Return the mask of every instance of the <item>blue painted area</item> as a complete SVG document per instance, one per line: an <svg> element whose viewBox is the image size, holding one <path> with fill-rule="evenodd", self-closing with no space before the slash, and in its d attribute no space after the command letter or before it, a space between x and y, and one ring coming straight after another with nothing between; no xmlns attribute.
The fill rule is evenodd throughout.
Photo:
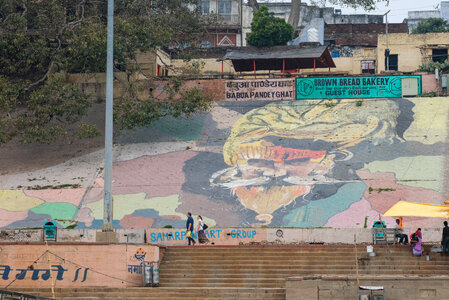
<svg viewBox="0 0 449 300"><path fill-rule="evenodd" d="M41 214L35 213L30 210L28 211L28 215L25 219L18 221L14 222L4 227L7 228L28 228L43 227L44 223L47 221L52 219L52 217L48 214ZM57 227L59 228L63 228L62 224L57 223Z"/></svg>
<svg viewBox="0 0 449 300"><path fill-rule="evenodd" d="M229 232L225 233L220 229L205 229L205 235L210 239L220 238L224 235L230 236L230 238L235 239L254 239L257 234L257 231L252 229L234 229ZM181 241L186 240L186 231L169 231L165 232L157 232L159 233L154 232L149 235L150 241L154 243L160 242L171 241ZM192 238L197 239L196 231L192 233Z"/></svg>
<svg viewBox="0 0 449 300"><path fill-rule="evenodd" d="M362 199L362 198L367 186L361 181L359 182L347 183L340 188L337 193L327 198L322 199L309 202L307 205L294 209L283 218L283 226L290 227L299 227L303 228L318 227L323 227L332 216L346 210L354 203Z"/></svg>
<svg viewBox="0 0 449 300"><path fill-rule="evenodd" d="M32 269L28 268L26 269L22 268L13 270L15 269L8 265L2 265L0 268L0 280L9 280L13 278L15 280L19 280L30 279L34 281L40 280L47 281L50 277L53 271L53 277L56 273L56 280L61 281L67 279L66 281L70 281L74 282L76 281L85 282L87 278L87 273L90 268L77 268L74 279L68 278L64 278L64 272L69 271L69 270L60 265L51 265L52 269L51 270L47 268L43 269ZM83 276L82 280L78 275L80 270L83 270ZM15 274L11 274L14 272L15 270Z"/></svg>
<svg viewBox="0 0 449 300"><path fill-rule="evenodd" d="M86 226L84 222L79 222L76 227L76 229L101 229L103 224L103 220L98 219L94 219L96 220L93 220L92 225L88 227L89 226ZM120 224L120 220L113 220L113 222L112 222L115 229L119 229L123 228Z"/></svg>
<svg viewBox="0 0 449 300"><path fill-rule="evenodd" d="M204 118L196 119L187 119L177 118L170 116L168 116L161 119L151 123L150 127L164 133L178 138L184 141L189 141L198 140L201 134L204 123Z"/></svg>
<svg viewBox="0 0 449 300"><path fill-rule="evenodd" d="M185 228L186 224L186 220L177 219L169 218L165 218L161 217L157 211L153 209L138 209L140 210L135 210L132 214L132 216L139 217L151 218L154 219L154 223L153 223L152 227L157 228L162 228L167 225L171 225L174 228Z"/></svg>

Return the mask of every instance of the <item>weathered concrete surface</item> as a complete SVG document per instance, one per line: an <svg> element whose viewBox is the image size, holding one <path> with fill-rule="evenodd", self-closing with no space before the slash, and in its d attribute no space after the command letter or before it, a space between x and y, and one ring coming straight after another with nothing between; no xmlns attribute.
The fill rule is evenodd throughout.
<svg viewBox="0 0 449 300"><path fill-rule="evenodd" d="M2 272L0 279L2 286L19 287L49 287L53 285L59 287L85 287L90 286L113 287L119 287L142 286L142 263L155 261L159 260L159 248L155 246L122 244L81 244L68 243L64 244L51 244L47 246L43 244L18 244L0 245L0 261Z"/></svg>
<svg viewBox="0 0 449 300"><path fill-rule="evenodd" d="M446 98L415 98L363 100L360 106L355 100L334 100L332 104L318 100L296 101L218 101L209 112L186 119L166 118L132 132L124 132L118 139L120 143L115 145L113 171L114 227L118 229L137 229L160 228L170 225L174 228L185 228L186 212L192 212L195 217L200 213L208 226L221 228L242 227L260 228L264 225L274 228L368 228L399 200L440 205L448 198L448 127L449 103ZM0 227L13 229L41 227L46 220L55 220L60 228L76 224L77 229L101 229L103 219L103 196L102 151L97 151L44 169L16 174L0 175ZM442 219L404 217L404 225L410 232L419 228L442 228ZM388 216L385 220L389 228L394 225L394 218ZM308 235L300 240L314 242L315 236ZM353 238L343 235L345 241Z"/></svg>
<svg viewBox="0 0 449 300"><path fill-rule="evenodd" d="M449 291L449 276L422 276L406 275L402 276L398 275L393 276L389 275L371 276L364 275L359 278L360 282L359 286L383 286L385 289L385 299L414 299L437 300L446 298ZM328 276L319 276L297 277L288 278L286 282L286 300L307 299L318 299L322 300L341 299L357 299L357 292L358 288L356 276L346 276L330 275Z"/></svg>
<svg viewBox="0 0 449 300"><path fill-rule="evenodd" d="M207 229L205 232L210 241L217 245L233 245L261 243L280 244L312 244L316 243L333 244L354 244L354 236L357 244L371 244L372 240L371 229L346 229L330 228L308 229L270 228L219 228L213 227ZM145 243L165 245L184 245L187 243L185 229L115 229L113 240L101 237L102 233L100 229L57 229L57 242L65 243L70 242L84 242L88 243L103 242L126 244L140 244ZM31 230L0 230L0 243L23 242L43 242L43 237L42 230L36 229ZM441 243L442 229L422 229L424 243L436 244ZM414 229L404 228L404 233L411 234ZM196 231L193 236L196 238Z"/></svg>

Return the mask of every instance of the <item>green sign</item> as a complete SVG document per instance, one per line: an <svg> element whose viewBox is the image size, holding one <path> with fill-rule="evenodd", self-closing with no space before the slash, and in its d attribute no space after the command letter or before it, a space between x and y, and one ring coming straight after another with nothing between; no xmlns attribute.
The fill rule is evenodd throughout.
<svg viewBox="0 0 449 300"><path fill-rule="evenodd" d="M309 78L296 78L296 99L315 99L338 98L379 98L402 97L402 78L418 78L418 94L421 94L421 76L376 76L374 77L331 77Z"/></svg>

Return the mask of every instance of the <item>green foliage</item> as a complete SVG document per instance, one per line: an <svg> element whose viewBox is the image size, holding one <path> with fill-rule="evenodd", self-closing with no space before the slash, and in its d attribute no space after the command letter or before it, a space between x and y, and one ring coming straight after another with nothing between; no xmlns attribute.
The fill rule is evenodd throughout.
<svg viewBox="0 0 449 300"><path fill-rule="evenodd" d="M91 125L81 124L78 131L69 129L71 124L76 123L88 112L92 99L77 86L68 81L67 73L77 73L90 74L105 71L107 31L106 0L44 0L40 1L22 0L0 0L0 145L17 136L23 141L49 143L61 136L76 136L83 138L94 137L100 133ZM195 5L197 0L177 0L165 1L143 0L135 1L115 0L114 63L115 71L126 72L130 79L140 69L136 62L137 52L153 51L159 47L182 45L186 44L197 45L206 33L209 19L200 17L199 12L183 7L181 3ZM188 93L186 88L177 91L178 101L173 105L162 104L156 99L143 100L138 97L137 89L130 80L122 83L129 92L119 101L124 104L115 109L115 116L125 118L114 120L127 128L147 124L161 117L161 113L179 115L208 107L202 103L208 96L201 100L203 92L194 90ZM119 109L134 112L130 117ZM137 112L141 107L143 111Z"/></svg>
<svg viewBox="0 0 449 300"><path fill-rule="evenodd" d="M437 95L435 91L430 91L432 92L421 93L420 96L421 97L436 97Z"/></svg>
<svg viewBox="0 0 449 300"><path fill-rule="evenodd" d="M279 45L285 45L288 41L292 39L294 30L292 26L286 23L284 19L278 18L275 17L273 12L269 12L267 6L261 6L258 10L254 12L254 16L251 25L251 33L247 35L247 40L248 44L253 46L260 47L267 47Z"/></svg>
<svg viewBox="0 0 449 300"><path fill-rule="evenodd" d="M172 77L163 88L165 92L166 98L164 101L157 101L157 99L151 98L145 100L135 101L138 93L137 88L132 84L126 95L117 102L114 108L114 118L121 121L119 123L121 129L132 129L139 126L145 126L163 117L170 115L176 117L184 116L188 117L198 111L204 111L209 109L214 98L196 87L190 88L186 87L182 79L178 77Z"/></svg>
<svg viewBox="0 0 449 300"><path fill-rule="evenodd" d="M76 134L80 139L89 138L93 138L97 136L101 135L101 133L95 125L82 123L78 127L78 131Z"/></svg>
<svg viewBox="0 0 449 300"><path fill-rule="evenodd" d="M419 22L416 28L415 27L412 31L413 34L438 33L445 32L449 32L449 25L445 19L441 18L429 18Z"/></svg>
<svg viewBox="0 0 449 300"><path fill-rule="evenodd" d="M378 3L389 2L386 0L329 0L329 3L336 5L348 6L351 7L355 8L360 7L367 11L376 9L376 4ZM312 2L323 2L320 0L314 1L312 0Z"/></svg>
<svg viewBox="0 0 449 300"><path fill-rule="evenodd" d="M328 99L325 103L325 106L329 108L333 107L337 104L333 102L332 99Z"/></svg>
<svg viewBox="0 0 449 300"><path fill-rule="evenodd" d="M445 60L447 61L441 62L439 62L429 61L419 66L418 71L423 72L427 72L434 73L436 68L437 69L441 72L444 72L449 70L449 61Z"/></svg>

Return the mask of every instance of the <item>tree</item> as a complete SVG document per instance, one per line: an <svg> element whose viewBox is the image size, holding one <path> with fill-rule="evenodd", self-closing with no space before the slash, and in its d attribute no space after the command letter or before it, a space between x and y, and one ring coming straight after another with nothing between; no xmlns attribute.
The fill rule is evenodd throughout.
<svg viewBox="0 0 449 300"><path fill-rule="evenodd" d="M415 27L412 31L413 34L438 33L445 32L449 32L449 25L445 19L441 18L429 18L419 22L416 28Z"/></svg>
<svg viewBox="0 0 449 300"><path fill-rule="evenodd" d="M330 3L336 5L348 6L353 8L360 7L366 10L374 10L376 7L376 3L387 2L387 6L390 0L329 0ZM301 0L292 0L291 13L289 17L288 22L295 30L298 25L300 13ZM248 2L254 10L258 8L257 0L252 0ZM327 1L321 0L314 1L312 0L311 3L314 4L321 2L323 5Z"/></svg>
<svg viewBox="0 0 449 300"><path fill-rule="evenodd" d="M446 59L446 61L440 62L429 61L424 63L420 65L417 71L422 72L434 73L435 71L435 69L437 69L441 72L445 72L449 71L449 63Z"/></svg>
<svg viewBox="0 0 449 300"><path fill-rule="evenodd" d="M248 44L258 47L266 47L280 45L285 45L288 41L292 39L294 30L292 26L286 23L284 19L274 17L274 13L268 11L268 8L265 6L261 6L255 13L251 25L251 33L247 36L247 40Z"/></svg>
<svg viewBox="0 0 449 300"><path fill-rule="evenodd" d="M72 130L70 125L79 121L87 112L92 103L91 97L69 82L64 74L73 73L91 74L105 71L106 59L106 14L107 0L0 0L0 145L15 137L27 142L50 142L63 135L84 137L95 135L95 128L88 124L79 124L78 130ZM140 99L137 92L138 87L132 81L139 69L136 59L137 52L153 51L159 47L170 46L182 50L182 44L198 45L207 30L209 20L200 16L199 12L191 8L197 4L197 0L175 0L165 1L143 0L115 0L114 71L126 72L128 79L125 95L116 101L114 113L119 128L130 128L145 125L164 116L188 114L208 108L211 98L196 88L187 90L180 81L172 81L166 88L169 101L163 102L152 99Z"/></svg>

